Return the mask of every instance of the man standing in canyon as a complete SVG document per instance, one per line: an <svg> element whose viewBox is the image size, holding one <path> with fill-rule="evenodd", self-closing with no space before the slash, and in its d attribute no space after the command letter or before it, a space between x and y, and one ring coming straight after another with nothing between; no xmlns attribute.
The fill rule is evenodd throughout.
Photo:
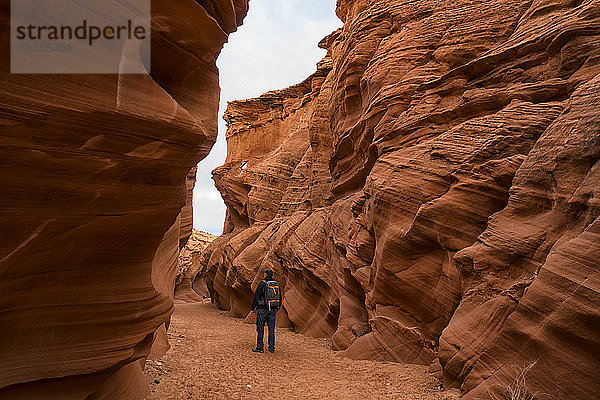
<svg viewBox="0 0 600 400"><path fill-rule="evenodd" d="M266 322L268 328L268 351L273 354L275 350L275 329L276 315L282 303L282 297L279 285L273 278L273 271L270 269L264 269L265 276L258 286L254 294L251 309L257 313L256 323L257 329L257 346L252 350L253 352L264 353L264 327Z"/></svg>

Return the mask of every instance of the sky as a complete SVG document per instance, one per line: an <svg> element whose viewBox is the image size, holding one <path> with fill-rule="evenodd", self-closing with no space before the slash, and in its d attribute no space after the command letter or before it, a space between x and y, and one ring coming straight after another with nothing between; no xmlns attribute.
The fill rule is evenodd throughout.
<svg viewBox="0 0 600 400"><path fill-rule="evenodd" d="M221 98L219 117L219 131L217 141L208 157L198 164L197 183L194 190L194 228L218 235L222 233L226 208L211 178L211 171L224 163L226 156L225 123L221 117L225 110L228 101L257 97L270 90L282 89L302 81L316 70L316 64L325 54L325 50L317 48L317 42L343 24L335 15L335 0L250 0L250 10L241 27L229 37L229 42L225 45L217 62L220 72Z"/></svg>

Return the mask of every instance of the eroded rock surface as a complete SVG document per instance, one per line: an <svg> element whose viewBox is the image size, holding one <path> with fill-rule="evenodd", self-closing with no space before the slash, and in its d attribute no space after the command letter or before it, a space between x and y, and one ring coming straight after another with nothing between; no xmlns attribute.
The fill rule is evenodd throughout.
<svg viewBox="0 0 600 400"><path fill-rule="evenodd" d="M599 399L600 339L600 220L600 2L591 0L381 1L339 0L337 11L345 26L320 42L329 52L310 79L294 87L228 105L228 161L212 174L228 208L225 233L206 248L197 281L205 280L214 300L237 316L248 314L251 296L266 267L272 268L285 291L280 323L312 336L331 337L334 348L346 356L424 364L442 371L446 387L460 387L468 400L502 396L521 370L532 364L526 384L530 393L548 393L560 399Z"/></svg>
<svg viewBox="0 0 600 400"><path fill-rule="evenodd" d="M0 326L3 334L0 340L0 399L134 399L144 395L146 384L140 370L154 343L165 347L164 332L173 308L173 292L179 249L191 232L191 175L187 180L188 202L186 206L186 175L211 149L216 137L219 90L215 60L229 33L235 30L246 13L248 0L152 1L152 74L144 75L9 75L10 1L0 2L2 57L0 75L0 140L2 151L0 166Z"/></svg>
<svg viewBox="0 0 600 400"><path fill-rule="evenodd" d="M205 232L192 229L192 233L184 247L180 251L178 259L178 270L175 282L175 298L187 301L200 301L204 298L209 297L209 293L205 285L193 287L193 281L201 265L197 258L202 256L204 249L217 237Z"/></svg>

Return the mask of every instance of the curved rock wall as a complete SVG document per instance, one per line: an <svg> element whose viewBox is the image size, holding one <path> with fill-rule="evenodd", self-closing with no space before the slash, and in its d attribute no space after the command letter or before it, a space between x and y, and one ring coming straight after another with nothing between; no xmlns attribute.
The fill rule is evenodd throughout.
<svg viewBox="0 0 600 400"><path fill-rule="evenodd" d="M191 232L191 209L186 204L186 176L199 160L206 156L216 138L219 94L216 58L227 37L241 22L247 10L247 0L152 1L152 74L146 75L9 75L9 1L3 0L0 7L2 54L0 77L0 170L0 237L0 326L3 334L0 340L0 399L134 399L143 395L146 385L140 371L154 341L158 343L170 316L179 247ZM194 184L188 177L188 192Z"/></svg>
<svg viewBox="0 0 600 400"><path fill-rule="evenodd" d="M446 387L460 387L468 399L502 396L520 372L531 365L525 385L531 393L548 393L562 399L594 399L600 397L600 341L596 331L600 318L599 220L600 208L600 2L589 0L398 1L339 0L337 11L345 26L320 42L329 52L314 75L298 86L230 104L225 117L228 122L228 159L212 175L228 207L225 234L206 247L197 281L205 280L214 300L237 316L248 314L251 295L266 267L273 268L284 289L284 308L279 322L311 336L331 337L334 348L346 356L424 364L442 370Z"/></svg>

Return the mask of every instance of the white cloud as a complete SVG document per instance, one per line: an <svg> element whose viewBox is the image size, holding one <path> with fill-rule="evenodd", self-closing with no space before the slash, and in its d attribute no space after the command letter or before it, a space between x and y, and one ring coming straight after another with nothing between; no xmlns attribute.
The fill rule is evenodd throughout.
<svg viewBox="0 0 600 400"><path fill-rule="evenodd" d="M317 47L317 43L326 35L341 26L341 22L335 15L335 0L251 0L249 13L239 30L230 36L230 41L225 46L217 63L221 73L221 103L220 116L225 110L227 101L256 97L267 91L284 88L302 81L315 71L317 62L325 55L325 51ZM209 156L199 164L196 186L194 196L194 227L215 234L221 234L225 213L225 206L219 196L214 198L215 190L211 177L211 171L224 163L226 154L225 131L225 123L220 118L218 139Z"/></svg>
<svg viewBox="0 0 600 400"><path fill-rule="evenodd" d="M216 201L221 199L220 193L215 189L213 190L201 190L201 188L197 188L199 189L194 191L194 201Z"/></svg>

